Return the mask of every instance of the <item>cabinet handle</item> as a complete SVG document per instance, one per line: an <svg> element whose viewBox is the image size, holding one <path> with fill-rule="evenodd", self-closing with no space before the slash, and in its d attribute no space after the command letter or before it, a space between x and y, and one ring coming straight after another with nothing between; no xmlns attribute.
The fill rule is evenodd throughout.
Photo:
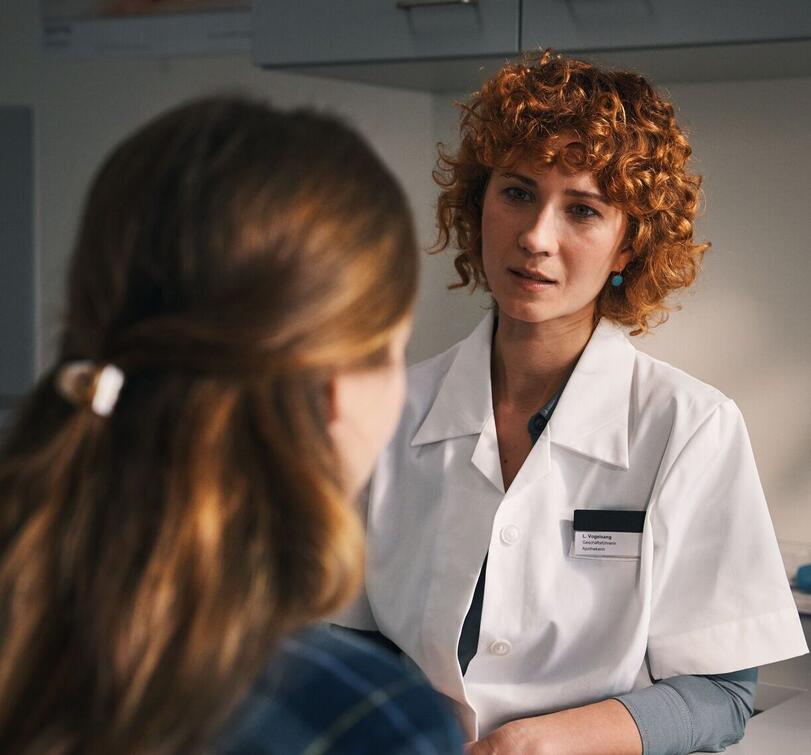
<svg viewBox="0 0 811 755"><path fill-rule="evenodd" d="M478 6L478 0L397 0L396 7L402 10L409 10L416 7L447 5L457 5Z"/></svg>

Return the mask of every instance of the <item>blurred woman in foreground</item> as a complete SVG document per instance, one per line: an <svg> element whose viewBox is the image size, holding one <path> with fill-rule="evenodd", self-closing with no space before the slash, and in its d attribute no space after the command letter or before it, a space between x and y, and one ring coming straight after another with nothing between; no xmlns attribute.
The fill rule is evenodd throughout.
<svg viewBox="0 0 811 755"><path fill-rule="evenodd" d="M21 408L0 454L0 751L31 754L242 752L455 752L460 745L455 724L424 683L387 656L335 631L301 628L345 604L361 581L363 533L347 500L358 492L396 423L403 399L403 354L418 275L411 219L399 184L357 135L334 119L304 111L284 113L241 99L212 98L181 106L146 125L121 144L104 163L90 191L71 265L68 309L59 356Z"/></svg>

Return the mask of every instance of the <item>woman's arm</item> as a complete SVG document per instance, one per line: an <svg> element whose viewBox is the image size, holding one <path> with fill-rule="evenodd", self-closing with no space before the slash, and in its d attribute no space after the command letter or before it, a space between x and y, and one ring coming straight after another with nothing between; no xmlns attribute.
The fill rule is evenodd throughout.
<svg viewBox="0 0 811 755"><path fill-rule="evenodd" d="M717 752L740 739L752 713L757 674L757 669L748 669L724 675L704 676L682 676L660 681L650 687L633 691L617 699L543 716L515 721L500 728L467 749L471 755L493 755L504 753L543 755L554 753L603 755L632 753L650 755L685 755L696 751ZM626 713L605 704L620 701Z"/></svg>
<svg viewBox="0 0 811 755"><path fill-rule="evenodd" d="M642 741L635 721L623 704L617 700L610 699L580 707L511 722L497 729L483 739L468 745L465 755L642 755Z"/></svg>

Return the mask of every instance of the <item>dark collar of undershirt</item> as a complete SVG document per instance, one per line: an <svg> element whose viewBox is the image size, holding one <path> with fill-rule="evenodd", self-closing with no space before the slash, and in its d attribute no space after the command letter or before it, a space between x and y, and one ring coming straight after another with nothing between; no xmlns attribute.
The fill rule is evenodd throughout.
<svg viewBox="0 0 811 755"><path fill-rule="evenodd" d="M554 396L529 419L527 427L533 446L543 432L547 425L558 402L563 391L562 387Z"/></svg>

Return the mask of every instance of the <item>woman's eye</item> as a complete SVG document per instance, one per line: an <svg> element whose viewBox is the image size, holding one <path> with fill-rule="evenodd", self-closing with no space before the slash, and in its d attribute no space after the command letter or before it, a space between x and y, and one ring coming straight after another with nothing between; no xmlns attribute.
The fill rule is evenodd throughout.
<svg viewBox="0 0 811 755"><path fill-rule="evenodd" d="M518 202L528 202L532 200L532 195L526 190L519 187L508 187L503 190L504 195L510 200Z"/></svg>
<svg viewBox="0 0 811 755"><path fill-rule="evenodd" d="M599 213L590 206L582 204L577 204L570 207L570 212L578 218L583 219L599 216Z"/></svg>

